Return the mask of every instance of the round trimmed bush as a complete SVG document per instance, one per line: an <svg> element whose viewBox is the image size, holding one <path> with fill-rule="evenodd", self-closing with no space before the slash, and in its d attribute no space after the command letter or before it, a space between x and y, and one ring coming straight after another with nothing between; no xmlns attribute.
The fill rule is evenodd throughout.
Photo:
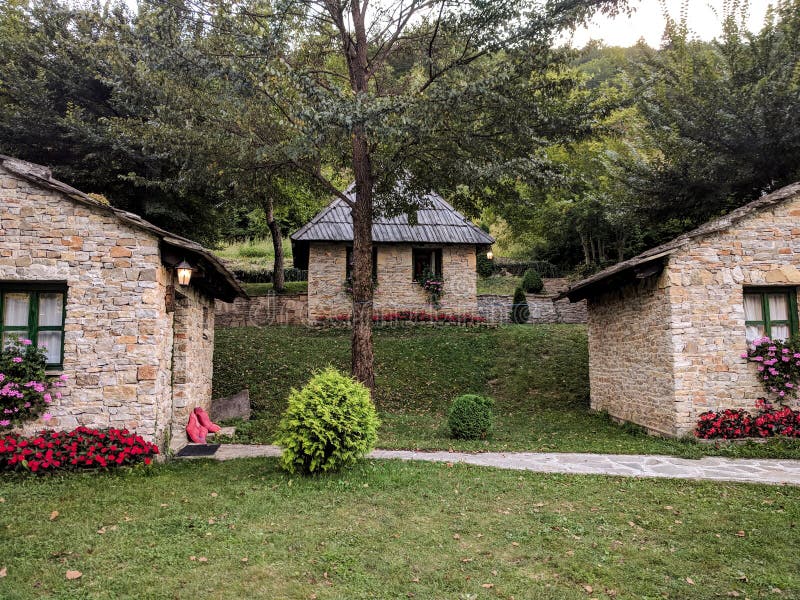
<svg viewBox="0 0 800 600"><path fill-rule="evenodd" d="M544 291L544 286L543 281L537 270L529 269L525 271L523 276L521 286L525 292L538 294Z"/></svg>
<svg viewBox="0 0 800 600"><path fill-rule="evenodd" d="M488 437L493 425L493 409L494 401L490 398L473 394L467 394L455 398L451 405L448 416L448 423L452 437L458 439L480 439Z"/></svg>
<svg viewBox="0 0 800 600"><path fill-rule="evenodd" d="M298 472L306 474L335 471L354 463L373 448L377 438L377 430L380 423L368 389L362 384L332 368L328 368L315 374L302 390L292 389L288 401L288 406L281 419L275 443L283 448L281 464L284 469L292 473Z"/></svg>

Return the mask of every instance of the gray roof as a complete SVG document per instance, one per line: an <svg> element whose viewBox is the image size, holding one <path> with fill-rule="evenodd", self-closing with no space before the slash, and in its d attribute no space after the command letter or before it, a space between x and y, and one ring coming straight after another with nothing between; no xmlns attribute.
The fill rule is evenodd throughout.
<svg viewBox="0 0 800 600"><path fill-rule="evenodd" d="M247 297L246 293L229 269L207 249L193 241L173 234L146 221L136 214L121 210L105 204L70 186L53 178L50 168L0 154L0 166L12 173L40 187L56 191L81 204L87 205L111 214L126 224L147 232L160 239L165 244L202 261L208 268L215 281L214 296L226 301L231 301L237 297Z"/></svg>
<svg viewBox="0 0 800 600"><path fill-rule="evenodd" d="M610 288L616 287L634 278L642 278L653 274L657 263L697 239L726 230L745 218L756 213L773 207L787 200L800 196L800 182L796 182L747 204L719 218L710 221L695 229L681 235L666 243L646 251L632 258L616 264L574 284L559 297L567 297L572 301L577 301L594 295Z"/></svg>
<svg viewBox="0 0 800 600"><path fill-rule="evenodd" d="M393 217L376 217L373 224L372 238L375 243L421 243L491 245L495 240L457 211L438 194L432 193L420 199L420 207L417 212L417 225L411 225L406 214ZM336 198L307 224L290 236L293 241L353 241L353 234L351 208L342 198ZM355 202L355 195L351 187L344 193Z"/></svg>

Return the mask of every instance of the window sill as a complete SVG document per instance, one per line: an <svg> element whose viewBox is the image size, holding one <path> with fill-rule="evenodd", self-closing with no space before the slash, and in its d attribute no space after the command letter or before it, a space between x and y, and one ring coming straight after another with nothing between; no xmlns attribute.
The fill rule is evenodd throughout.
<svg viewBox="0 0 800 600"><path fill-rule="evenodd" d="M45 371L45 375L49 376L53 376L60 375L63 373L63 369L62 365L57 367L47 367Z"/></svg>

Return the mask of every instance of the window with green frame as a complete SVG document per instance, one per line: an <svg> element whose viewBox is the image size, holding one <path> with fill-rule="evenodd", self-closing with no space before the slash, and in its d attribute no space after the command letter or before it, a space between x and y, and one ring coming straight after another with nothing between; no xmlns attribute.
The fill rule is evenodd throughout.
<svg viewBox="0 0 800 600"><path fill-rule="evenodd" d="M63 361L65 303L67 288L65 283L0 282L0 336L4 347L13 336L30 339L38 346L46 349L48 368L59 368Z"/></svg>
<svg viewBox="0 0 800 600"><path fill-rule="evenodd" d="M744 306L747 344L765 336L778 340L785 340L798 333L797 288L783 288L779 287L763 288L749 288L744 288Z"/></svg>

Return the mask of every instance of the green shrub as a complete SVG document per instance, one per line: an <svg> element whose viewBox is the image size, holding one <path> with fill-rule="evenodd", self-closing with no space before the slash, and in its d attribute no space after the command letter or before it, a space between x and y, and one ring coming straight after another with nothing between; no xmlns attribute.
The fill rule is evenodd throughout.
<svg viewBox="0 0 800 600"><path fill-rule="evenodd" d="M544 286L543 281L537 270L529 269L524 273L521 285L524 291L530 293L538 294L544 292Z"/></svg>
<svg viewBox="0 0 800 600"><path fill-rule="evenodd" d="M452 437L458 439L479 439L488 437L493 425L493 399L478 395L468 394L455 398L451 405L448 416L448 423Z"/></svg>
<svg viewBox="0 0 800 600"><path fill-rule="evenodd" d="M518 287L514 292L512 309L511 310L510 318L513 323L520 324L527 323L530 316L530 311L525 294L522 288Z"/></svg>
<svg viewBox="0 0 800 600"><path fill-rule="evenodd" d="M495 270L494 260L488 259L485 252L478 252L477 257L476 269L479 276L483 278L487 278L493 275Z"/></svg>
<svg viewBox="0 0 800 600"><path fill-rule="evenodd" d="M315 374L302 390L292 389L288 401L288 406L281 419L275 443L283 448L281 463L283 468L292 473L299 472L307 474L332 471L351 465L359 458L370 451L376 442L379 420L368 389L362 384L330 367Z"/></svg>

